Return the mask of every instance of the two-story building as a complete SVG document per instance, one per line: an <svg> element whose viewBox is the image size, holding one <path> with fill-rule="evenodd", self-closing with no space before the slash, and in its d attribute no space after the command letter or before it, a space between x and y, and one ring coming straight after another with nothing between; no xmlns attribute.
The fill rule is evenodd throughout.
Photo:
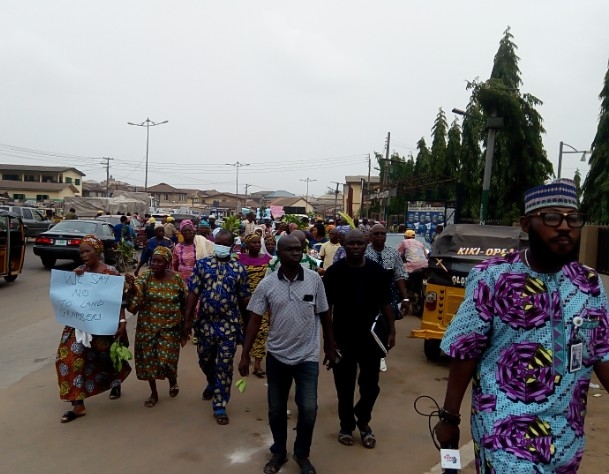
<svg viewBox="0 0 609 474"><path fill-rule="evenodd" d="M0 164L0 193L6 192L11 199L18 203L32 202L40 203L61 202L63 198L82 195L82 178L86 175L74 167L56 166L40 166Z"/></svg>
<svg viewBox="0 0 609 474"><path fill-rule="evenodd" d="M181 208L189 206L188 197L189 191L176 188L166 183L159 183L159 184L149 187L147 191L150 195L156 199L159 204L159 207L164 208Z"/></svg>
<svg viewBox="0 0 609 474"><path fill-rule="evenodd" d="M367 194L370 187L370 195L378 191L380 184L380 180L379 176L370 176L370 186L368 186L368 176L362 175L345 176L345 183L343 186L343 208L348 215L356 217L361 217L362 208L370 207L370 196Z"/></svg>

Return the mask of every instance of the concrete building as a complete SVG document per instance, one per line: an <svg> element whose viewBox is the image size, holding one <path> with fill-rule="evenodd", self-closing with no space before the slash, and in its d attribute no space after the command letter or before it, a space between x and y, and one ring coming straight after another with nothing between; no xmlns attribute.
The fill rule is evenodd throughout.
<svg viewBox="0 0 609 474"><path fill-rule="evenodd" d="M345 176L345 183L343 186L343 208L348 215L356 217L361 217L362 206L363 208L369 207L369 198L367 194L368 190L368 175L357 175L355 176ZM370 176L370 194L377 192L380 185L380 176Z"/></svg>
<svg viewBox="0 0 609 474"><path fill-rule="evenodd" d="M39 166L0 164L0 193L6 193L12 201L22 204L27 202L31 204L38 203L43 204L62 201L65 196L82 196L82 179L85 174L74 167L56 166Z"/></svg>

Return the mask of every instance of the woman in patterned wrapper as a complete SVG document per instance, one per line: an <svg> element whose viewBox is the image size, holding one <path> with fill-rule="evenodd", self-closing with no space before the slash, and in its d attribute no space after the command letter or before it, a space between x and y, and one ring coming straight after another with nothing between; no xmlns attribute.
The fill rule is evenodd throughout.
<svg viewBox="0 0 609 474"><path fill-rule="evenodd" d="M94 395L110 390L110 399L118 399L121 395L121 382L125 380L131 371L131 367L125 360L119 373L114 369L110 356L110 347L115 340L120 339L127 345L126 332L126 322L123 305L121 305L120 315L117 321L117 331L115 335L92 335L68 326L64 327L57 353L56 366L61 399L72 403L72 410L65 412L61 419L61 423L68 423L87 414L83 400ZM84 263L73 271L79 276L86 272L120 276L119 272L113 267L101 262L100 257L103 251L103 241L90 234L83 237L80 249L80 257Z"/></svg>
<svg viewBox="0 0 609 474"><path fill-rule="evenodd" d="M266 253L261 253L262 241L258 233L248 235L245 239L247 246L247 253L243 253L238 256L238 260L245 266L248 275L249 289L252 294L265 275L271 256ZM267 312L263 317L257 336L255 340L250 354L254 361L253 374L262 379L266 374L260 365L266 353L265 347L269 326L269 316ZM246 330L246 324L245 323L243 329L244 335Z"/></svg>
<svg viewBox="0 0 609 474"><path fill-rule="evenodd" d="M151 395L143 404L150 408L155 406L159 399L156 380L169 379L169 395L173 398L178 395L177 369L180 349L180 345L184 346L188 338L184 333L183 328L185 301L185 286L180 274L169 270L172 259L172 251L159 245L153 252L150 269L135 281L132 275L125 276L132 285L129 309L132 313L138 312L135 341L135 360L137 379L149 381Z"/></svg>

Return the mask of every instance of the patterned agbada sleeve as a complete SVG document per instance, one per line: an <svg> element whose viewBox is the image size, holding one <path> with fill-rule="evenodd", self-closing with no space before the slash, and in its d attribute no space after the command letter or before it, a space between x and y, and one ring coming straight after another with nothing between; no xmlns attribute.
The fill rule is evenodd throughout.
<svg viewBox="0 0 609 474"><path fill-rule="evenodd" d="M196 262L193 272L188 281L187 286L189 292L199 295L201 290L202 285L202 281L204 277L204 263L206 259L201 259Z"/></svg>
<svg viewBox="0 0 609 474"><path fill-rule="evenodd" d="M488 268L477 265L470 273L467 280L464 300L460 306L457 313L447 329L441 344L441 349L451 357L462 360L478 359L486 350L494 316L493 306L494 290L494 277Z"/></svg>
<svg viewBox="0 0 609 474"><path fill-rule="evenodd" d="M609 362L609 311L606 291L598 274L596 274L600 292L599 296L601 301L600 308L598 308L599 313L599 326L594 331L594 335L591 342L594 355L596 360L600 362Z"/></svg>
<svg viewBox="0 0 609 474"><path fill-rule="evenodd" d="M243 300L247 299L251 297L251 293L249 287L248 277L246 268L242 264L237 262L237 266L239 267L239 276L238 299Z"/></svg>
<svg viewBox="0 0 609 474"><path fill-rule="evenodd" d="M401 259L400 255L397 251L393 252L394 256L393 261L394 275L394 281L396 282L399 280L408 280L408 275L406 271L403 263Z"/></svg>

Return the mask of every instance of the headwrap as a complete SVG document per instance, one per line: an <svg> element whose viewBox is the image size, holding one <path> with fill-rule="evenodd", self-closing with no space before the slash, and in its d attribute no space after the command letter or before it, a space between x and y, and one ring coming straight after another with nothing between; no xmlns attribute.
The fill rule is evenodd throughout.
<svg viewBox="0 0 609 474"><path fill-rule="evenodd" d="M187 219L181 222L179 226L179 230L181 231L185 228L190 226L191 230L195 230L194 224L191 220Z"/></svg>
<svg viewBox="0 0 609 474"><path fill-rule="evenodd" d="M103 241L92 234L87 234L82 238L81 243L87 245L91 247L95 250L96 254L101 255L104 248Z"/></svg>
<svg viewBox="0 0 609 474"><path fill-rule="evenodd" d="M253 238L261 238L259 237L261 236L256 233L251 233L249 234L243 238L243 240L246 244L250 242Z"/></svg>
<svg viewBox="0 0 609 474"><path fill-rule="evenodd" d="M166 219L166 222L174 222L175 220L172 216L168 216Z"/></svg>
<svg viewBox="0 0 609 474"><path fill-rule="evenodd" d="M154 249L153 254L153 256L158 255L162 257L166 260L168 265L172 262L172 253L170 249L161 245L159 245Z"/></svg>
<svg viewBox="0 0 609 474"><path fill-rule="evenodd" d="M578 209L578 197L574 180L562 178L548 184L532 188L526 191L524 195L525 214L529 213L544 207L562 207Z"/></svg>
<svg viewBox="0 0 609 474"><path fill-rule="evenodd" d="M198 224L198 227L208 227L210 226L209 222L205 220L200 220Z"/></svg>
<svg viewBox="0 0 609 474"><path fill-rule="evenodd" d="M265 243L271 241L276 243L276 241L275 236L271 235L267 235L264 240Z"/></svg>
<svg viewBox="0 0 609 474"><path fill-rule="evenodd" d="M414 238L416 235L415 231L410 229L405 231L404 236L408 238Z"/></svg>
<svg viewBox="0 0 609 474"><path fill-rule="evenodd" d="M156 221L154 217L150 217L148 220L148 224L154 224Z"/></svg>

